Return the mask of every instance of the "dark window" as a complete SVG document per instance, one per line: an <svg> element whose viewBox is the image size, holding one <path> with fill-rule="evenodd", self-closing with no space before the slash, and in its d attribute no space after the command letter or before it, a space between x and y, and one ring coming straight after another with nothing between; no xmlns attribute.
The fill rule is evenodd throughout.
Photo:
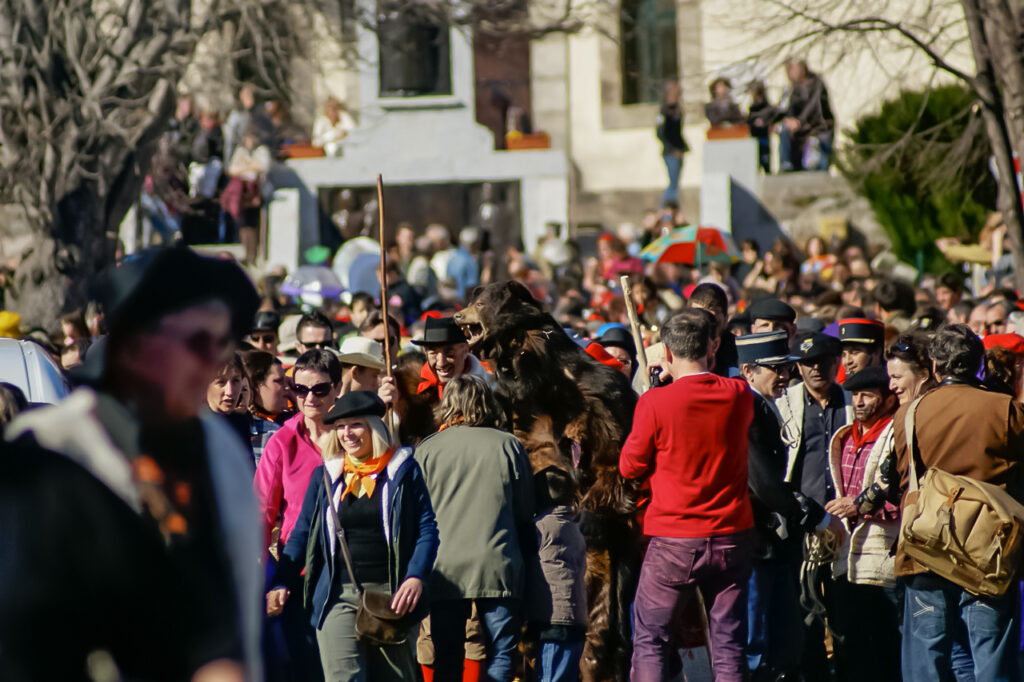
<svg viewBox="0 0 1024 682"><path fill-rule="evenodd" d="M665 81L678 79L678 45L675 0L621 0L621 40L622 104L660 102L662 86Z"/></svg>
<svg viewBox="0 0 1024 682"><path fill-rule="evenodd" d="M381 97L411 97L429 95L446 95L452 93L449 35L449 25L445 17L432 5L404 0L385 0L379 3L378 28L379 54L379 88Z"/></svg>

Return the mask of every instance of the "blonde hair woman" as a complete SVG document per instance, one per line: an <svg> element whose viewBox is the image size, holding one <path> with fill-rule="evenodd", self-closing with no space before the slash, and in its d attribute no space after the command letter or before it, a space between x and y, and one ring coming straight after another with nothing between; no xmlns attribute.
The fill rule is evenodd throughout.
<svg viewBox="0 0 1024 682"><path fill-rule="evenodd" d="M399 448L381 419L386 406L370 391L354 391L338 399L323 422L334 428L324 447L325 463L312 474L298 521L285 548L266 601L269 615L280 613L292 590L303 587L318 641L325 680L338 682L360 679L393 681L417 679L413 636L401 645L375 645L357 640L354 628L359 596L355 584L337 553L334 515L326 505L334 505L349 547L356 580L369 591L393 593L391 608L401 614L426 612L421 599L424 581L429 580L439 542L434 515L422 474L410 448ZM333 489L330 502L323 481L325 468Z"/></svg>

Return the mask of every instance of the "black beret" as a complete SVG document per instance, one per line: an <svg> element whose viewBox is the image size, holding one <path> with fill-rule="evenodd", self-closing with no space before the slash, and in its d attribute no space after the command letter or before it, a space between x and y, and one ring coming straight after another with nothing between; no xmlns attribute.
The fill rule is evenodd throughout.
<svg viewBox="0 0 1024 682"><path fill-rule="evenodd" d="M338 399L334 404L324 419L324 424L329 425L341 419L346 418L364 416L370 416L383 417L386 412L386 406L374 392L362 390L349 392Z"/></svg>
<svg viewBox="0 0 1024 682"><path fill-rule="evenodd" d="M822 333L811 332L799 334L792 344L791 353L801 361L808 361L826 357L839 357L842 352L841 343L835 338Z"/></svg>
<svg viewBox="0 0 1024 682"><path fill-rule="evenodd" d="M889 391L889 378L885 367L879 366L871 366L861 370L846 379L843 388L849 392L876 389L885 392Z"/></svg>
<svg viewBox="0 0 1024 682"><path fill-rule="evenodd" d="M777 320L792 323L796 320L796 312L790 305L776 298L763 298L752 303L747 310L751 320L765 319L768 320Z"/></svg>

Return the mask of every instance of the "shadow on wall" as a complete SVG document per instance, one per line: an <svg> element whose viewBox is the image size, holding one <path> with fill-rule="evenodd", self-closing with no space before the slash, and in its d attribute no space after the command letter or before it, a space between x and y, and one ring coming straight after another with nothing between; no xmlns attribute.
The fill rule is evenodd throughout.
<svg viewBox="0 0 1024 682"><path fill-rule="evenodd" d="M762 250L769 248L774 241L779 238L789 241L789 237L777 221L765 208L759 199L738 183L732 182L731 187L732 234L737 246L744 240L749 239L756 240Z"/></svg>

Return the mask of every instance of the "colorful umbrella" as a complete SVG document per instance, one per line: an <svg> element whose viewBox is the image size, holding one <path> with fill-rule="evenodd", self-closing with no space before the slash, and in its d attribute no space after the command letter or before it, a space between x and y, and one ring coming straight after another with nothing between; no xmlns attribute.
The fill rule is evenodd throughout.
<svg viewBox="0 0 1024 682"><path fill-rule="evenodd" d="M740 260L740 254L730 234L713 227L689 225L676 230L655 240L641 251L640 257L646 260L656 262L696 265L712 262L735 263Z"/></svg>

